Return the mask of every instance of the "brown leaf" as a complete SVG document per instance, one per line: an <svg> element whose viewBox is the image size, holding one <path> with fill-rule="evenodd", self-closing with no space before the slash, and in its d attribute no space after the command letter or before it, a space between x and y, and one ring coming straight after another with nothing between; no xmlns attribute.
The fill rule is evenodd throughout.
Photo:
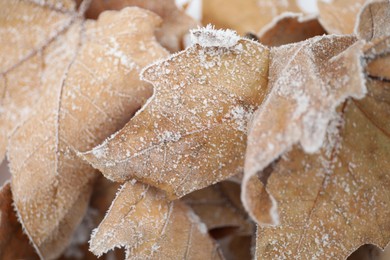
<svg viewBox="0 0 390 260"><path fill-rule="evenodd" d="M179 201L170 202L166 200L165 195L152 187L137 183L132 184L128 182L122 186L102 223L93 233L90 243L91 251L98 255L103 254L116 247L122 247L126 248L126 259L222 259L220 253L213 241L208 235L207 228L192 211L183 202Z"/></svg>
<svg viewBox="0 0 390 260"><path fill-rule="evenodd" d="M290 43L299 42L318 35L322 35L326 33L316 17L312 16L305 16L301 14L291 13L284 13L274 18L274 20L266 26L259 32L258 37L260 42L268 46L278 46Z"/></svg>
<svg viewBox="0 0 390 260"><path fill-rule="evenodd" d="M24 1L14 1L0 0L0 45L2 46L0 50L0 163L4 158L5 152L7 148L8 136L11 135L17 125L31 114L31 109L44 92L47 85L41 82L46 80L47 76L51 74L53 65L59 71L65 70L69 63L69 55L62 53L55 52L56 48L51 46L58 45L63 39L63 33L77 20L77 14L68 0L57 1L57 5L69 8L67 12L52 9L51 5L40 5L32 2Z"/></svg>
<svg viewBox="0 0 390 260"><path fill-rule="evenodd" d="M1 187L0 192L0 258L3 259L39 259L33 247L29 242L28 237L22 232L22 227L18 221L15 213L12 206L12 195L9 182L7 182Z"/></svg>
<svg viewBox="0 0 390 260"><path fill-rule="evenodd" d="M354 26L360 10L366 1L367 0L337 0L329 1L322 0L318 1L317 0L319 12L319 18L320 22L328 33L333 34L350 34L354 32Z"/></svg>
<svg viewBox="0 0 390 260"><path fill-rule="evenodd" d="M183 49L183 37L190 31L188 30L198 26L198 22L187 15L177 7L174 0L107 0L92 0L90 7L86 13L86 17L96 19L100 13L106 10L119 10L128 6L137 6L154 12L160 16L163 20L161 27L157 28L156 35L159 42L166 48L172 52L175 52Z"/></svg>
<svg viewBox="0 0 390 260"><path fill-rule="evenodd" d="M240 38L231 32L218 31L206 28L193 32L194 41L198 43L166 60L147 68L143 73L143 77L155 86L155 94L125 127L100 145L83 155L92 165L102 171L107 178L120 182L134 178L166 191L170 199L184 196L193 191L223 180L242 171L246 139L246 124L252 113L264 97L266 91L268 68L268 49L252 41Z"/></svg>
<svg viewBox="0 0 390 260"><path fill-rule="evenodd" d="M73 57L65 72L52 69L55 77L46 82L50 87L43 100L39 103L32 116L18 128L11 140L12 145L9 151L10 168L13 175L12 187L15 205L23 225L31 240L37 247L41 256L45 258L56 258L68 244L72 233L80 222L86 210L94 181L98 175L92 168L77 157L76 151L90 149L123 125L150 95L152 90L150 85L140 81L138 74L142 67L157 59L164 57L168 53L154 40L154 29L161 21L155 14L136 8L127 8L119 12L110 11L101 15L98 21L78 21L66 33L55 52L68 54ZM130 22L135 26L127 26Z"/></svg>
<svg viewBox="0 0 390 260"><path fill-rule="evenodd" d="M299 12L300 10L294 1L286 0L243 0L239 1L235 0L208 0L202 2L203 6L203 13L202 24L212 24L219 28L232 29L236 30L239 34L243 35L248 32L252 32L256 33L263 28L262 27L271 22L274 17L284 12Z"/></svg>
<svg viewBox="0 0 390 260"><path fill-rule="evenodd" d="M225 181L203 189L191 193L183 197L183 201L193 209L194 211L206 225L209 230L227 227L234 228L234 231L242 234L252 234L254 228L253 223L249 221L246 213L240 204L240 185L229 181ZM239 205L236 204L238 200Z"/></svg>
<svg viewBox="0 0 390 260"><path fill-rule="evenodd" d="M218 244L219 244L224 257L224 259L229 260L248 260L253 259L253 254L251 253L255 252L252 250L253 244L253 240L252 236L248 235L240 235L234 234L229 236L228 236L218 240Z"/></svg>
<svg viewBox="0 0 390 260"><path fill-rule="evenodd" d="M293 144L299 143L307 153L316 152L322 145L329 122L334 116L335 108L350 96L360 98L364 96L366 90L361 77L360 54L361 43L353 43L357 40L352 36L324 36L316 37L300 43L287 45L277 48L271 49L271 58L269 78L270 92L265 100L255 114L249 131L245 165L245 174L243 182L243 192L242 197L244 205L251 215L258 223L271 224L277 224L276 206L272 198L268 198L259 187L259 183L250 184L250 180L254 181L256 173L263 170L271 163L290 149ZM265 208L260 211L255 206L260 204L255 200L259 195L266 204L262 204ZM270 216L273 220L269 222Z"/></svg>

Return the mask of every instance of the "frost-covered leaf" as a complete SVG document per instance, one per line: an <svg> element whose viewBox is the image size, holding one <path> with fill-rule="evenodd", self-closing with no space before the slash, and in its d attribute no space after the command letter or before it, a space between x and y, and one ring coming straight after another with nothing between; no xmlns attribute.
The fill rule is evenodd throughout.
<svg viewBox="0 0 390 260"><path fill-rule="evenodd" d="M242 35L249 32L256 33L264 26L272 21L274 17L284 12L299 12L300 10L295 1L291 0L239 0L241 1L233 0L207 0L202 2L203 6L203 13L202 24L213 24L218 28L233 29Z"/></svg>
<svg viewBox="0 0 390 260"><path fill-rule="evenodd" d="M262 171L276 159L290 149L294 144L299 143L306 152L312 153L317 151L322 146L328 124L334 115L335 108L350 96L360 98L364 96L366 90L361 75L360 54L361 44L352 36L325 36L312 38L306 41L294 44L286 45L271 50L269 72L269 84L270 92L265 100L256 112L248 136L248 143L245 162L245 174L243 182L243 203L254 219L260 223L269 216L268 210L275 210L276 205L271 198L267 200L267 196L260 195L267 203L268 211L256 210L256 197L260 196L259 182L256 184L256 173ZM274 224L278 222L274 212L274 220L267 224ZM264 178L264 173L259 177Z"/></svg>
<svg viewBox="0 0 390 260"><path fill-rule="evenodd" d="M38 259L38 256L35 252L34 248L29 242L28 237L23 233L21 224L18 221L12 205L12 195L9 182L7 182L0 189L0 259Z"/></svg>
<svg viewBox="0 0 390 260"><path fill-rule="evenodd" d="M367 41L372 41L384 37L390 37L390 1L374 1L372 2L368 2L362 9L359 18L357 22L356 30L356 34L361 38Z"/></svg>
<svg viewBox="0 0 390 260"><path fill-rule="evenodd" d="M210 185L242 172L246 142L247 122L264 97L267 87L268 63L268 49L255 42L240 38L230 31L219 31L205 28L191 32L195 44L186 50L147 68L143 73L143 77L154 85L155 89L154 95L123 129L89 152L84 153L85 158L108 178L117 181L125 181L133 178L164 190L170 198L181 197L193 191Z"/></svg>
<svg viewBox="0 0 390 260"><path fill-rule="evenodd" d="M184 13L184 11L179 9L176 5L174 0L100 0L92 0L90 7L87 11L86 14L88 18L97 18L99 14L105 10L119 10L128 6L137 6L154 12L160 16L163 20L162 26L156 29L156 36L159 42L165 47L172 52L182 50L184 45L183 41L183 37L188 33L189 29L196 28L199 23Z"/></svg>
<svg viewBox="0 0 390 260"><path fill-rule="evenodd" d="M10 169L13 176L11 184L16 208L27 234L38 249L41 256L45 258L56 258L67 245L74 230L80 222L86 210L91 192L94 179L99 175L76 155L76 151L90 149L123 126L150 95L152 91L151 85L139 80L139 71L146 65L168 54L154 39L154 29L161 21L154 13L136 8L127 8L119 12L108 11L101 15L98 21L78 21L67 32L56 52L66 53L73 57L65 72L54 70L56 78L45 82L50 88L36 108L33 115L19 127L11 139L11 146L9 150ZM127 26L130 22L135 26Z"/></svg>
<svg viewBox="0 0 390 260"><path fill-rule="evenodd" d="M301 14L293 13L284 13L274 18L274 20L266 26L259 32L258 37L260 42L268 46L278 46L286 44L291 43L302 41L315 36L326 34L323 28L316 17L312 16L305 16Z"/></svg>
<svg viewBox="0 0 390 260"><path fill-rule="evenodd" d="M105 218L93 234L90 243L90 250L97 255L101 255L117 247L122 247L126 249L126 259L222 259L219 250L213 240L209 237L206 226L193 211L182 202L178 201L171 202L167 201L163 193L152 187L138 183L133 183L127 182L121 188L118 193Z"/></svg>
<svg viewBox="0 0 390 260"><path fill-rule="evenodd" d="M354 32L354 28L356 20L360 11L366 0L334 0L330 1L324 0L319 0L318 3L319 15L319 19L321 23L327 32L333 34L350 34Z"/></svg>
<svg viewBox="0 0 390 260"><path fill-rule="evenodd" d="M52 46L57 45L63 40L63 35L66 31L77 19L77 15L74 9L69 5L69 1L57 1L58 5L66 6L70 9L66 12L53 9L48 5L39 5L35 3L26 1L16 1L0 0L0 64L0 163L4 158L5 152L7 148L8 137L19 123L27 118L31 112L31 108L37 101L44 91L45 84L40 81L49 81L53 72L51 67L55 66L58 71L65 70L69 62L69 56L61 52L57 52L58 48Z"/></svg>
<svg viewBox="0 0 390 260"><path fill-rule="evenodd" d="M240 201L240 185L229 181L225 181L203 189L191 193L183 197L183 201L193 209L194 211L206 225L209 230L217 229L226 227L230 228L234 228L234 232L238 232L242 234L253 234L253 223L249 219Z"/></svg>

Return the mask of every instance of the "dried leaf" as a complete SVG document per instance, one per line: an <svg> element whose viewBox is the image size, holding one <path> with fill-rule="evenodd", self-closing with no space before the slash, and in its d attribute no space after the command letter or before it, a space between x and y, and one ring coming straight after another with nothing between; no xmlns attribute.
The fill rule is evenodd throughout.
<svg viewBox="0 0 390 260"><path fill-rule="evenodd" d="M255 33L262 29L262 27L271 22L273 18L282 13L287 11L294 12L299 12L300 10L295 1L287 0L243 0L239 1L235 0L208 0L203 2L203 13L202 24L212 24L219 28L232 29L236 30L239 34L243 35L248 32L253 32Z"/></svg>
<svg viewBox="0 0 390 260"><path fill-rule="evenodd" d="M75 21L77 17L77 13L70 6L68 1L57 1L57 5L67 6L70 10L66 13L53 9L49 6L45 5L42 6L28 1L14 1L0 0L0 44L2 47L0 50L0 163L4 158L5 152L7 148L8 136L12 134L16 126L30 115L32 107L45 91L44 87L48 84L41 84L41 81L47 81L53 71L51 69L54 65L58 71L65 70L69 63L69 56L56 52L57 48L51 46L58 45L61 41L64 33Z"/></svg>
<svg viewBox="0 0 390 260"><path fill-rule="evenodd" d="M198 22L187 15L177 7L174 0L108 0L92 0L90 7L87 11L86 15L87 17L96 19L100 13L106 10L119 10L128 6L137 6L154 12L160 16L163 20L161 27L156 29L156 34L157 38L162 45L172 52L175 52L183 49L183 37L187 34L189 30L198 26Z"/></svg>
<svg viewBox="0 0 390 260"><path fill-rule="evenodd" d="M80 222L86 210L91 192L94 179L98 176L92 168L77 157L76 151L90 149L123 125L151 94L151 86L139 80L138 74L142 67L157 59L164 57L167 53L155 40L153 32L156 25L162 21L154 14L137 8L127 8L119 12L107 12L101 15L98 21L77 22L67 32L56 52L66 52L73 57L64 74L55 70L56 80L46 82L50 85L49 91L38 105L33 115L17 129L11 140L12 145L9 151L10 168L13 175L12 187L15 205L26 232L39 250L39 254L45 258L55 258L61 253L68 243L74 230ZM135 26L127 26L130 22Z"/></svg>
<svg viewBox="0 0 390 260"><path fill-rule="evenodd" d="M163 190L172 198L181 197L193 191L223 180L242 171L246 139L246 124L252 113L262 100L266 91L268 68L268 50L257 43L246 39L241 39L234 33L207 29L193 31L193 37L196 44L186 50L148 68L143 73L143 77L155 86L155 94L139 112L134 116L126 126L103 143L92 150L83 154L88 161L108 178L120 182L134 178Z"/></svg>
<svg viewBox="0 0 390 260"><path fill-rule="evenodd" d="M360 10L366 1L367 0L331 0L333 1L320 0L319 2L318 0L319 18L320 22L328 33L333 34L350 34L354 32L354 26Z"/></svg>
<svg viewBox="0 0 390 260"><path fill-rule="evenodd" d="M238 259L243 260L248 260L253 259L253 254L252 245L253 240L252 236L246 235L244 235L246 236L233 234L233 235L228 236L218 240L218 244L219 244L225 260L236 260Z"/></svg>
<svg viewBox="0 0 390 260"><path fill-rule="evenodd" d="M1 187L0 192L0 259L38 259L38 255L36 254L34 249L30 243L27 236L23 234L22 227L18 221L15 213L12 206L12 195L9 182L7 182Z"/></svg>
<svg viewBox="0 0 390 260"><path fill-rule="evenodd" d="M207 228L192 211L182 201L168 202L163 194L154 188L138 183L132 184L128 182L122 186L118 194L105 218L98 228L94 231L90 243L91 251L98 255L105 253L116 247L122 247L126 248L126 259L222 259L220 253L213 241L208 235Z"/></svg>
<svg viewBox="0 0 390 260"><path fill-rule="evenodd" d="M271 50L270 77L269 83L271 90L266 99L256 112L249 132L246 156L242 198L244 205L251 215L258 223L271 224L278 224L274 200L263 195L258 183L249 184L250 180L255 181L256 173L266 168L272 162L291 148L293 144L299 143L306 152L312 153L317 151L322 145L329 122L334 115L335 108L349 96L360 98L364 95L366 90L361 77L360 54L361 43L353 43L357 40L352 36L325 36L316 37L300 43L282 46ZM265 202L266 209L257 210L255 205L260 203L255 200L259 195ZM270 217L274 219L269 222Z"/></svg>
<svg viewBox="0 0 390 260"><path fill-rule="evenodd" d="M263 44L270 46L278 46L290 43L299 42L318 35L322 35L326 33L316 17L312 16L305 16L301 14L291 13L284 13L274 18L274 20L262 29L259 33L259 41Z"/></svg>
<svg viewBox="0 0 390 260"><path fill-rule="evenodd" d="M193 209L194 211L206 225L209 230L227 227L234 228L234 231L242 234L252 234L254 229L253 223L248 220L248 217L241 205L235 205L236 201L240 199L240 185L232 182L226 181L214 185L191 193L183 197L183 201ZM235 198L231 198L232 194Z"/></svg>

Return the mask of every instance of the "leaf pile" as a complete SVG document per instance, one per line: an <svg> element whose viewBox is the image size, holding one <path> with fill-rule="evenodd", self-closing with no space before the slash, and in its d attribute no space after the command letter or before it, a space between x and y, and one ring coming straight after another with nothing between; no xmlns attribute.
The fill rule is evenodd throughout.
<svg viewBox="0 0 390 260"><path fill-rule="evenodd" d="M0 152L0 161L7 163L12 176L0 189L0 259L94 259L101 256L108 259L343 259L369 255L373 250L368 244L384 249L390 240L390 55L390 3L386 1L327 1L318 3L318 14L302 14L296 1L227 1L211 0L197 6L203 17L199 22L188 14L199 1L190 1L181 8L172 0L62 1L0 0Z"/></svg>

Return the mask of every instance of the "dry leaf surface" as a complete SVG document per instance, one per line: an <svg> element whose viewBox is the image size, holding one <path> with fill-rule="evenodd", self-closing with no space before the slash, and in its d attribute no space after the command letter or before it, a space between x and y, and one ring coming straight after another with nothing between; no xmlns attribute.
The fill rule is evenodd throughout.
<svg viewBox="0 0 390 260"><path fill-rule="evenodd" d="M118 12L106 12L96 21L78 21L64 34L55 52L71 58L64 72L53 67L44 84L51 86L43 99L34 110L34 114L17 129L11 140L12 145L9 151L10 168L13 175L12 187L15 204L26 232L38 249L41 256L47 258L56 258L69 242L72 233L81 220L86 211L94 179L98 176L92 168L77 157L76 151L90 149L123 125L152 93L151 85L139 80L139 73L142 67L155 60L164 57L167 53L154 39L154 29L161 21L155 14L136 8L128 8ZM130 20L135 26L126 26Z"/></svg>
<svg viewBox="0 0 390 260"><path fill-rule="evenodd" d="M266 90L268 69L268 49L250 40L242 39L230 32L218 31L208 28L192 32L196 44L186 50L147 68L143 73L143 77L154 85L155 89L154 95L141 110L130 121L126 126L103 143L83 155L92 165L101 171L106 177L115 181L125 181L133 178L164 190L170 198L181 197L193 191L223 180L242 171L246 141L247 121L263 98Z"/></svg>
<svg viewBox="0 0 390 260"><path fill-rule="evenodd" d="M188 207L184 203L180 201L169 202L163 193L152 187L138 183L133 183L128 182L121 187L105 218L93 234L90 243L91 251L97 255L101 255L117 247L122 247L126 249L126 259L221 259L222 257L216 245L208 234L206 225L200 221L199 217Z"/></svg>
<svg viewBox="0 0 390 260"><path fill-rule="evenodd" d="M271 50L269 79L270 91L266 99L255 113L249 133L246 156L242 198L244 204L253 217L260 223L278 224L276 213L270 223L268 211L261 210L265 216L255 214L256 197L259 196L259 184L249 182L256 182L256 173L264 169L296 143L300 143L306 152L312 153L318 150L323 142L328 124L334 115L335 108L349 96L360 98L364 95L366 90L361 77L361 69L359 57L361 44L355 43L356 38L352 36L325 36L313 38L303 42L282 46ZM267 205L271 206L268 210L275 210L276 204L268 200Z"/></svg>

